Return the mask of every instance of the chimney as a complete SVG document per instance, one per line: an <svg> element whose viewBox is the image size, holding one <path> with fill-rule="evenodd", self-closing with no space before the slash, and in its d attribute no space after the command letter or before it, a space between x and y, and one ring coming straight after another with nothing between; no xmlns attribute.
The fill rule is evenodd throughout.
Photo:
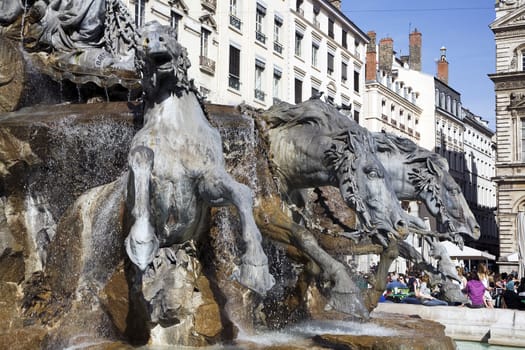
<svg viewBox="0 0 525 350"><path fill-rule="evenodd" d="M393 53L393 38L384 38L380 40L379 47L379 69L386 71L390 73L392 69Z"/></svg>
<svg viewBox="0 0 525 350"><path fill-rule="evenodd" d="M443 47L439 50L441 51L441 55L439 60L437 63L437 78L442 81L446 84L448 84L448 66L449 64L446 58L446 49L447 48Z"/></svg>
<svg viewBox="0 0 525 350"><path fill-rule="evenodd" d="M369 31L367 34L370 39L370 41L367 46L366 58L365 77L365 81L376 81L377 61L376 38L376 33L373 31Z"/></svg>
<svg viewBox="0 0 525 350"><path fill-rule="evenodd" d="M421 55L422 45L422 35L419 31L418 33L417 28L409 34L409 68L417 71L421 71L422 67L422 59Z"/></svg>

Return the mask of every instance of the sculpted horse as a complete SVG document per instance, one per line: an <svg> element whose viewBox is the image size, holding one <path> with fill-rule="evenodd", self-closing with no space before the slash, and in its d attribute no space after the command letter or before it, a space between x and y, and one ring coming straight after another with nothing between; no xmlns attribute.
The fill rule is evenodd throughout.
<svg viewBox="0 0 525 350"><path fill-rule="evenodd" d="M285 197L295 200L302 197L294 195L301 190L321 186L333 186L338 188L346 204L356 212L361 228L360 232L386 247L393 238L403 239L410 226L425 229L422 221L405 213L391 188L390 180L376 154L372 139L366 130L360 127L348 128L346 122L347 117L342 115L331 106L318 99L312 99L297 105L280 102L261 114L261 127L265 132L269 146L271 163L280 185L279 192ZM334 282L331 301L335 308L358 316L367 317L366 307L362 295L348 274L344 265L321 248L312 233L300 225L288 223L285 234L279 235L272 234L271 230L262 230L274 239L294 245L311 260L317 263L321 270Z"/></svg>
<svg viewBox="0 0 525 350"><path fill-rule="evenodd" d="M420 147L411 140L386 133L372 133L378 153L378 157L391 177L394 190L400 200L422 200L431 214L436 217L446 230L445 234L450 238L454 239L456 235L461 234L468 235L475 239L480 238L480 228L463 195L459 186L448 172L449 168L446 159L436 153Z"/></svg>
<svg viewBox="0 0 525 350"><path fill-rule="evenodd" d="M246 247L238 277L241 284L259 293L263 294L273 286L274 280L269 272L267 258L261 246L261 236L253 217L251 192L248 187L235 181L225 170L220 135L208 122L192 85L186 76L189 63L185 49L175 40L171 28L152 22L144 27L139 54L143 67L143 86L145 94L144 126L133 139L129 156L128 205L131 209L132 225L125 242L126 251L131 261L143 271L150 266L161 248L166 248L168 256L170 246L198 238L201 219L207 207L233 204L237 207L241 222L243 239Z"/></svg>
<svg viewBox="0 0 525 350"><path fill-rule="evenodd" d="M271 156L286 192L294 189L326 185L340 187L343 198L351 208L354 208L359 219L363 224L364 232L370 231L370 227L374 227L374 238L386 248L384 253L385 261L381 266L382 272L378 273L377 290L383 290L382 273L388 271L388 263L400 253L409 259L413 253L398 235L399 252L389 245L393 241L388 239L389 234L405 224L416 233L423 234L431 245L436 259L440 261L441 275L457 279L456 271L439 246L438 237L462 242L459 233L469 235L475 238L479 238L479 227L458 186L448 172L448 166L445 160L437 154L419 147L409 140L384 133L370 133L329 105L318 99L311 99L296 106L283 103L271 108L263 116L270 126L268 133L272 152ZM352 181L357 184L360 178L351 173L346 173L336 166L332 168L335 153L344 154L333 150L339 149L343 134L354 134L361 135L361 149L346 148L349 153L358 152L354 157L360 157L363 152L372 153L381 164L371 174L380 174L387 188L385 193L394 192L394 200L390 201L381 198L379 205L370 195L363 196L361 203L355 201L355 196L348 197L348 192L340 185ZM446 228L447 232L438 234L427 231L418 219L401 215L401 222L393 222L385 213L394 213L393 209L398 200L422 200L430 211ZM379 191L376 184L367 183L370 179L365 177L359 188L363 189L372 188ZM374 225L368 225L370 218L363 218L363 213L372 213ZM335 170L331 176L326 175L325 169ZM416 261L421 261L421 256L415 256Z"/></svg>
<svg viewBox="0 0 525 350"><path fill-rule="evenodd" d="M374 140L367 130L354 123L350 125L347 117L339 113L334 107L314 98L294 106L282 101L263 113L262 118L269 124L268 135L270 146L271 158L282 184L282 191L286 192L322 186L333 186L339 188L342 197L349 207L355 210L364 231L372 233L384 244L389 233L406 234L410 226L424 229L424 223L419 219L405 213L400 206L386 171L378 157Z"/></svg>

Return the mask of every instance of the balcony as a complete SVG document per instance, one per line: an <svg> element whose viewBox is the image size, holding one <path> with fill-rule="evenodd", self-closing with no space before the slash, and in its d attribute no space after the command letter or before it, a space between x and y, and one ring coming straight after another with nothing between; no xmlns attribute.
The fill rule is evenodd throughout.
<svg viewBox="0 0 525 350"><path fill-rule="evenodd" d="M282 54L283 50L283 45L276 41L274 41L274 51L280 54Z"/></svg>
<svg viewBox="0 0 525 350"><path fill-rule="evenodd" d="M266 35L265 35L261 32L260 31L256 31L256 40L263 44L265 44L266 40Z"/></svg>
<svg viewBox="0 0 525 350"><path fill-rule="evenodd" d="M228 84L229 87L234 89L236 90L240 90L240 78L236 76L230 74Z"/></svg>
<svg viewBox="0 0 525 350"><path fill-rule="evenodd" d="M200 56L200 69L203 71L212 75L214 75L215 71L215 65L216 65L215 61L212 60L204 56Z"/></svg>
<svg viewBox="0 0 525 350"><path fill-rule="evenodd" d="M239 30L241 30L241 24L242 24L241 20L232 14L230 14L230 25L235 28Z"/></svg>
<svg viewBox="0 0 525 350"><path fill-rule="evenodd" d="M209 10L213 13L215 13L217 2L217 0L201 0L201 3L203 7Z"/></svg>
<svg viewBox="0 0 525 350"><path fill-rule="evenodd" d="M264 91L257 89L254 90L255 99L262 101L264 101L266 93Z"/></svg>

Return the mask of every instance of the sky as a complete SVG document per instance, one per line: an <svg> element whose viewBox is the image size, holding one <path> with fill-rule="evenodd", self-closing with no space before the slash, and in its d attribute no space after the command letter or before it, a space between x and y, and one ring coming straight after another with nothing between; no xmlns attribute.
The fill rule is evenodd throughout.
<svg viewBox="0 0 525 350"><path fill-rule="evenodd" d="M342 0L342 12L364 32L375 31L377 35L377 41L385 37L391 37L394 41L394 49L398 55L408 55L408 34L415 29L422 33L422 72L435 76L436 72L436 61L440 55L440 48L444 46L447 50L447 59L449 63L449 81L448 85L460 93L463 106L489 122L489 127L495 132L495 95L493 82L488 78L488 74L496 73L494 35L489 26L495 19L494 0L444 0L438 1L406 0L370 0L364 1Z"/></svg>

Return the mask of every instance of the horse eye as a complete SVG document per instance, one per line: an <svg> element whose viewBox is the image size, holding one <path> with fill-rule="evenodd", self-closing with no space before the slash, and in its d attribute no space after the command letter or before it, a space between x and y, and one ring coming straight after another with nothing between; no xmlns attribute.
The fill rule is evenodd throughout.
<svg viewBox="0 0 525 350"><path fill-rule="evenodd" d="M459 194L460 192L460 190L456 187L452 187L454 188L450 188L449 191L451 193L455 195Z"/></svg>
<svg viewBox="0 0 525 350"><path fill-rule="evenodd" d="M380 176L379 172L375 170L370 170L367 175L368 175L369 178L379 178Z"/></svg>

